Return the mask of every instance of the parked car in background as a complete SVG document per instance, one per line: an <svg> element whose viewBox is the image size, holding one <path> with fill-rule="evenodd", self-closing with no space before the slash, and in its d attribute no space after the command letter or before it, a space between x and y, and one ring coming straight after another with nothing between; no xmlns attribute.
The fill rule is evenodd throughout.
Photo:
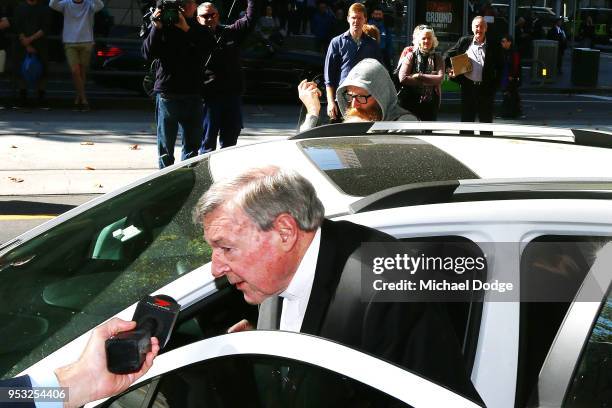
<svg viewBox="0 0 612 408"><path fill-rule="evenodd" d="M501 302L489 293L447 306L472 381L487 406L501 408L536 406L601 407L611 402L612 321L612 134L594 131L468 123L382 122L322 126L284 140L225 149L184 161L78 207L0 246L0 295L4 301L0 317L0 372L3 377L64 365L78 356L93 327L113 316L131 319L137 301L146 295L162 293L176 298L182 309L169 346L155 362L152 371L123 395L91 405L109 407L186 407L191 400L197 406L273 406L281 398L280 406L293 408L296 395L311 395L309 406L371 406L464 407L474 404L430 381L370 355L312 336L296 333L260 331L225 335L226 328L244 317L256 321L257 311L224 278L214 279L210 272L211 251L190 216L198 199L215 181L254 166L273 165L295 169L313 183L330 219L348 220L384 231L407 243L425 243L443 257L484 257L487 265L481 275L488 283L518 275L520 297ZM297 368L318 381L297 383L287 374ZM256 372L273 373L280 395L273 392ZM459 130L492 131L493 135L461 135Z"/></svg>
<svg viewBox="0 0 612 408"><path fill-rule="evenodd" d="M550 7L538 6L518 6L516 12L516 18L521 17L525 18L533 34L534 39L545 38L548 31L554 24L558 16L555 13ZM493 3L492 5L497 12L499 17L503 19L507 25L509 14L509 5L501 3ZM564 17L564 22L567 23L568 19Z"/></svg>

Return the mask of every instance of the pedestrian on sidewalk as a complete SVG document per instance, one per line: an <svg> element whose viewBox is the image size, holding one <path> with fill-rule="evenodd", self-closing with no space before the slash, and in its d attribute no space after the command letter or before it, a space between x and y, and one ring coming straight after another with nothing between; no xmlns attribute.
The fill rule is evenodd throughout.
<svg viewBox="0 0 612 408"><path fill-rule="evenodd" d="M214 45L214 40L210 31L199 25L191 16L196 9L195 0L186 0L182 11L178 16L179 21L175 24L161 22L161 9L157 7L152 16L152 26L143 43L142 52L145 60L158 60L155 79L157 138L159 169L164 168L174 163L174 148L180 125L182 132L182 160L197 156L202 138L202 126L204 114L201 93L198 85L203 82L204 60Z"/></svg>
<svg viewBox="0 0 612 408"><path fill-rule="evenodd" d="M579 31L583 42L583 46L587 48L593 48L595 37L595 26L591 15L587 15L586 19L581 24Z"/></svg>
<svg viewBox="0 0 612 408"><path fill-rule="evenodd" d="M87 71L89 67L94 41L93 36L94 14L99 11L104 7L102 0L50 0L49 6L64 15L63 31L62 36L67 61L70 68L75 89L74 111L89 111L89 104L86 96L85 89Z"/></svg>
<svg viewBox="0 0 612 408"><path fill-rule="evenodd" d="M500 83L501 68L502 64L500 46L496 41L488 41L486 36L487 24L483 16L476 16L472 22L473 35L460 38L456 44L449 49L445 55L445 61L450 78L461 85L461 122L474 122L477 116L481 123L491 123L493 119L494 96ZM467 54L472 67L471 71L455 76L451 63L450 58L461 54ZM461 131L466 134L471 131ZM486 134L483 130L480 134Z"/></svg>
<svg viewBox="0 0 612 408"><path fill-rule="evenodd" d="M197 19L199 24L210 30L213 34L216 45L206 58L205 65L206 74L204 79L201 83L204 101L203 139L199 152L201 154L215 150L217 145L217 137L221 148L237 145L237 140L243 127L242 110L242 94L244 90L244 82L241 65L240 46L245 40L256 24L255 0L248 0L246 14L230 25L221 25L218 9L211 3L207 2L201 4L197 9Z"/></svg>
<svg viewBox="0 0 612 408"><path fill-rule="evenodd" d="M382 57L379 45L376 40L364 34L363 27L367 21L367 14L365 6L360 3L353 3L349 8L347 20L349 24L349 30L332 39L328 48L325 60L324 75L326 88L327 108L327 114L331 122L338 122L342 120L341 114L336 97L336 91L347 76L350 70L362 60L366 58L372 58L376 59L382 63Z"/></svg>
<svg viewBox="0 0 612 408"><path fill-rule="evenodd" d="M511 119L522 117L521 101L518 89L521 83L521 58L520 54L513 44L512 36L507 34L502 37L501 41L503 60L503 66L501 80L501 87L503 98L501 116L502 118Z"/></svg>
<svg viewBox="0 0 612 408"><path fill-rule="evenodd" d="M555 41L558 43L557 62L557 74L562 74L562 69L563 55L567 46L567 37L562 25L564 18L560 17L556 19L554 24L548 32L547 39Z"/></svg>
<svg viewBox="0 0 612 408"><path fill-rule="evenodd" d="M28 83L22 72L22 67L26 57L35 59L41 68L40 75L31 85L35 88L38 96L37 106L42 109L48 109L46 98L46 87L48 71L48 50L47 35L49 20L49 7L41 0L26 0L17 6L14 17L14 32L16 36L14 42L13 71L19 90L19 95L16 107L29 109L28 90Z"/></svg>
<svg viewBox="0 0 612 408"><path fill-rule="evenodd" d="M425 121L436 121L441 99L441 84L444 77L445 66L443 57L436 51L438 41L434 31L429 25L418 25L413 33L413 46L412 51L407 53L402 60L399 70L398 77L402 86L398 95L399 103L403 108L408 110L420 120Z"/></svg>
<svg viewBox="0 0 612 408"><path fill-rule="evenodd" d="M392 30L385 25L384 18L384 14L380 6L373 9L371 18L368 21L368 23L377 27L380 33L380 39L379 43L382 57L382 62L390 73L393 73L393 58L395 54L394 50Z"/></svg>

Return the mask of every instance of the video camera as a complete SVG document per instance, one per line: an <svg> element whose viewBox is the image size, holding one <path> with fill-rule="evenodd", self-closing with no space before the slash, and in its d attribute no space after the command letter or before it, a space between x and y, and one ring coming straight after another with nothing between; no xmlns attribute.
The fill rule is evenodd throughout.
<svg viewBox="0 0 612 408"><path fill-rule="evenodd" d="M179 15L183 6L183 0L158 0L156 6L158 8L162 11L157 21L161 21L164 26L171 26L179 22Z"/></svg>
<svg viewBox="0 0 612 408"><path fill-rule="evenodd" d="M151 29L151 21L160 21L165 26L171 26L178 23L181 10L184 5L182 0L144 0L142 10L143 17L140 32L139 34L140 38L145 38L149 33ZM161 15L157 18L153 19L153 14L158 7L161 11Z"/></svg>

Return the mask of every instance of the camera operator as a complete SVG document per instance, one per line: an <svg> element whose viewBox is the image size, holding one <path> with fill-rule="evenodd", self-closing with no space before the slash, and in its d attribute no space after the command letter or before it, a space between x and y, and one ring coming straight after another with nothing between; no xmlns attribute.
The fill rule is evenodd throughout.
<svg viewBox="0 0 612 408"><path fill-rule="evenodd" d="M212 3L204 2L197 9L197 19L200 24L212 30L217 44L210 57L206 67L207 74L204 83L203 93L205 114L203 128L204 137L200 153L205 153L216 149L218 135L221 148L236 145L238 137L243 126L242 115L241 96L244 88L239 47L256 24L255 7L254 0L248 0L246 14L230 25L221 25L219 13L217 9Z"/></svg>
<svg viewBox="0 0 612 408"><path fill-rule="evenodd" d="M157 139L160 169L174 164L174 148L179 126L182 131L182 160L197 156L203 130L202 124L204 114L200 90L194 84L203 82L204 60L214 45L214 39L210 31L199 25L193 17L196 9L195 0L158 0L156 9L152 15L152 26L141 47L145 60L158 60L154 89L156 99Z"/></svg>

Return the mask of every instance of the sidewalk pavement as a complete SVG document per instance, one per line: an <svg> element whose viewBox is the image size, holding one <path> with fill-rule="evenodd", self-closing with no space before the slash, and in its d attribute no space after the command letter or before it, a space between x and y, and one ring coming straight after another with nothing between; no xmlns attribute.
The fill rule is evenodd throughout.
<svg viewBox="0 0 612 408"><path fill-rule="evenodd" d="M144 108L149 112L153 111L149 99L126 95L124 98L112 93L99 99L92 97L92 105L98 111L108 108L108 120L74 122L70 121L44 120L28 122L22 121L1 122L7 117L0 113L0 196L43 194L89 194L106 193L158 170L155 130L150 120L118 122L112 119L116 112ZM283 107L284 112L278 113L278 105L263 108L258 105L245 105L245 127L239 139L239 145L293 135L296 127L297 105ZM529 74L524 77L521 92L612 94L612 53L601 53L598 88L581 88L571 85L571 50L567 50L564 61L564 73L558 76L554 83L531 82ZM64 91L50 89L49 96L70 107L71 96ZM176 142L175 157L180 158L180 142Z"/></svg>
<svg viewBox="0 0 612 408"><path fill-rule="evenodd" d="M0 183L0 196L76 194L99 194L106 193L154 172L158 169L155 130L152 123L140 122L116 122L111 120L105 123L95 121L85 122L46 121L32 122L2 121L4 117L0 116ZM237 145L241 145L286 137L295 134L296 123L272 121L264 122L251 120L242 132ZM180 161L180 138L175 149L176 161ZM252 118L258 112L249 112Z"/></svg>

